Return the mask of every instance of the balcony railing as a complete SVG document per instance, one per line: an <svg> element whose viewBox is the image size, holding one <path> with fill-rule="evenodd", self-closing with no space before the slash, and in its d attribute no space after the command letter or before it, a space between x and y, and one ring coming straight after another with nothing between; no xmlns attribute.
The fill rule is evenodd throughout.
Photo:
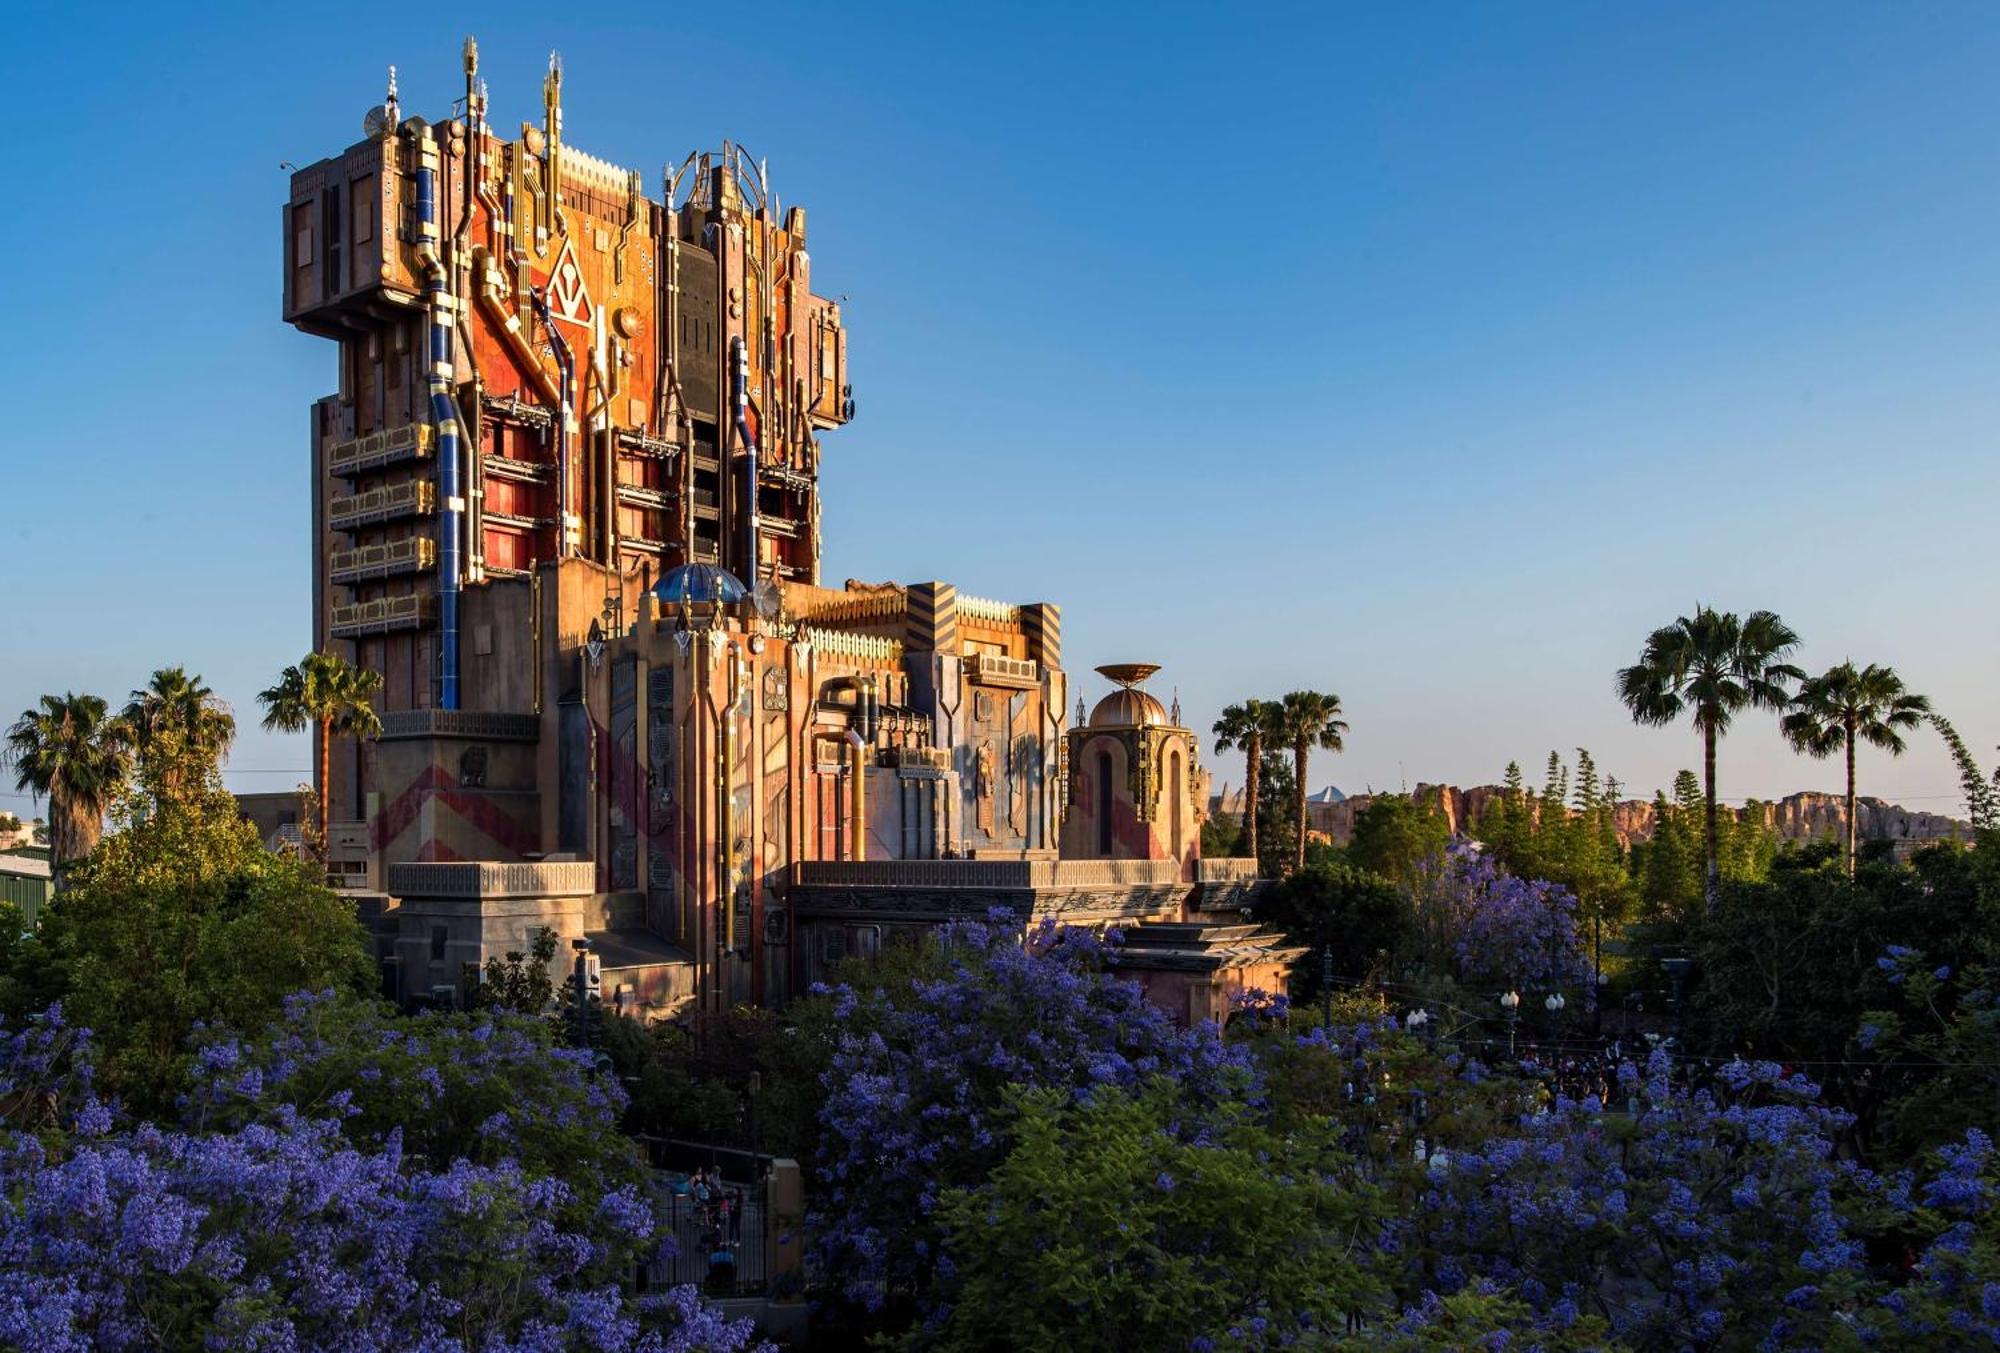
<svg viewBox="0 0 2000 1353"><path fill-rule="evenodd" d="M1258 861L1250 858L1223 857L1201 860L1198 864L1197 880L1204 883L1240 883L1251 882L1258 878Z"/></svg>
<svg viewBox="0 0 2000 1353"><path fill-rule="evenodd" d="M1170 886L1182 882L1180 861L1169 860L952 859L948 860L803 861L794 865L794 884L804 887L906 888L928 890L979 889L1049 889Z"/></svg>
<svg viewBox="0 0 2000 1353"><path fill-rule="evenodd" d="M412 537L400 541L333 552L329 557L329 574L332 581L342 583L427 571L435 567L437 543L429 537Z"/></svg>
<svg viewBox="0 0 2000 1353"><path fill-rule="evenodd" d="M389 865L388 891L408 902L412 899L467 900L512 899L548 899L591 894L595 886L595 865L589 861L557 862L408 862Z"/></svg>
<svg viewBox="0 0 2000 1353"><path fill-rule="evenodd" d="M1024 689L1035 689L1040 683L1039 665L1034 661L988 654L973 654L966 659L967 678L975 683L988 686Z"/></svg>
<svg viewBox="0 0 2000 1353"><path fill-rule="evenodd" d="M437 600L434 595L420 594L383 598L331 608L330 629L335 638L344 638L424 627L436 622Z"/></svg>
<svg viewBox="0 0 2000 1353"><path fill-rule="evenodd" d="M406 460L428 458L433 454L436 433L430 424L418 423L390 428L333 443L328 450L328 468L334 475L349 476Z"/></svg>
<svg viewBox="0 0 2000 1353"><path fill-rule="evenodd" d="M429 515L435 511L435 486L427 481L410 481L405 483L371 490L362 494L332 498L328 503L327 513L330 524L340 529L350 529L362 525L416 515Z"/></svg>
<svg viewBox="0 0 2000 1353"><path fill-rule="evenodd" d="M433 737L498 741L533 742L539 738L540 720L533 714L466 710L443 710L434 708L382 712L380 716L382 727L380 739L386 741Z"/></svg>

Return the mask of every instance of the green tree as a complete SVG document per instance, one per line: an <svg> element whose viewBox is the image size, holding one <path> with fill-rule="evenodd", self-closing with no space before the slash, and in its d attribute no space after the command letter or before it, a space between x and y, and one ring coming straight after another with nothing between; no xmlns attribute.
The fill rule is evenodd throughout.
<svg viewBox="0 0 2000 1353"><path fill-rule="evenodd" d="M1345 860L1316 861L1279 881L1260 908L1260 919L1278 927L1292 943L1310 946L1310 951L1295 962L1289 989L1295 1001L1319 1000L1323 995L1323 970L1330 956L1336 980L1351 984L1361 981L1385 961L1405 951L1411 942L1413 921L1409 897L1388 878Z"/></svg>
<svg viewBox="0 0 2000 1353"><path fill-rule="evenodd" d="M1602 777L1588 749L1577 748L1574 772L1554 750L1549 755L1544 785L1538 795L1528 796L1517 763L1510 763L1501 799L1476 826L1478 834L1506 870L1520 878L1545 880L1567 887L1578 899L1580 916L1589 928L1594 953L1601 956L1604 929L1621 921L1629 909L1633 892L1627 851L1620 836L1617 816L1620 787L1614 778Z"/></svg>
<svg viewBox="0 0 2000 1353"><path fill-rule="evenodd" d="M1774 612L1757 611L1744 618L1698 605L1694 614L1654 631L1647 639L1638 662L1618 673L1619 694L1638 724L1667 726L1689 714L1702 740L1706 858L1705 901L1712 908L1716 903L1721 877L1717 819L1716 748L1737 714L1748 708L1781 709L1788 703L1791 683L1804 679L1801 670L1783 660L1798 644L1797 636Z"/></svg>
<svg viewBox="0 0 2000 1353"><path fill-rule="evenodd" d="M1196 1339L1215 1346L1242 1344L1252 1321L1339 1338L1349 1312L1374 1311L1388 1293L1352 1236L1382 1224L1381 1203L1338 1146L1339 1124L1322 1117L1277 1135L1240 1108L1194 1143L1186 1139L1188 1111L1164 1085L1136 1096L1102 1089L1078 1106L1068 1090L1014 1093L1014 1145L983 1185L946 1194L940 1209L953 1266L942 1323L910 1332L905 1347L950 1350L1014 1348L1102 1350L1186 1348Z"/></svg>
<svg viewBox="0 0 2000 1353"><path fill-rule="evenodd" d="M1511 760L1506 767L1500 796L1473 824L1475 833L1511 869L1515 868L1514 862L1525 857L1534 829L1534 814L1519 763Z"/></svg>
<svg viewBox="0 0 2000 1353"><path fill-rule="evenodd" d="M266 711L262 726L270 730L297 732L312 728L316 731L318 759L319 839L323 850L329 833L330 771L330 748L333 737L371 738L381 731L381 721L371 702L382 685L381 673L351 665L343 658L330 652L308 654L300 663L283 670L277 683L257 696Z"/></svg>
<svg viewBox="0 0 2000 1353"><path fill-rule="evenodd" d="M1696 964L1688 1030L1691 1051L1724 1057L1739 1053L1798 1066L1822 1085L1829 1101L1855 1115L1852 1146L1868 1159L1907 1156L1961 1134L1967 1126L1989 1127L2000 1084L2000 1023L1994 1020L1994 984L2000 977L2000 931L1991 922L2000 912L2000 867L1993 852L1943 846L1919 851L1908 864L1864 862L1850 879L1836 842L1822 841L1782 854L1762 881L1724 881L1730 904L1695 920L1685 935Z"/></svg>
<svg viewBox="0 0 2000 1353"><path fill-rule="evenodd" d="M234 715L197 674L192 676L181 666L156 669L146 686L132 692L122 716L131 736L133 749L142 763L159 752L176 758L186 754L202 762L220 765L225 761L236 731ZM167 793L178 792L178 773L163 781Z"/></svg>
<svg viewBox="0 0 2000 1353"><path fill-rule="evenodd" d="M1307 798L1309 791L1309 754L1314 747L1337 753L1344 749L1344 735L1349 727L1340 717L1343 712L1338 695L1308 690L1299 690L1286 694L1280 703L1275 727L1281 735L1276 740L1292 749L1297 799L1293 869L1303 868L1307 833Z"/></svg>
<svg viewBox="0 0 2000 1353"><path fill-rule="evenodd" d="M1356 815L1349 853L1358 867L1407 886L1420 866L1443 853L1450 842L1450 828L1435 804L1411 795L1386 793L1375 796Z"/></svg>
<svg viewBox="0 0 2000 1353"><path fill-rule="evenodd" d="M1265 746L1277 724L1278 707L1269 701L1250 699L1225 708L1213 728L1218 753L1241 749L1245 755L1245 774L1243 824L1243 854L1253 859L1258 858L1258 815L1260 804L1260 774Z"/></svg>
<svg viewBox="0 0 2000 1353"><path fill-rule="evenodd" d="M52 873L58 890L66 886L69 867L90 854L101 840L105 816L128 784L132 763L130 731L122 721L111 715L105 701L98 696L72 694L43 696L36 707L24 712L8 732L8 755L16 774L16 787L49 800Z"/></svg>
<svg viewBox="0 0 2000 1353"><path fill-rule="evenodd" d="M1260 779L1262 788L1258 815L1259 871L1263 877L1278 878L1287 873L1297 852L1298 833L1297 824L1302 810L1290 757L1266 750Z"/></svg>
<svg viewBox="0 0 2000 1353"><path fill-rule="evenodd" d="M1940 714L1933 712L1927 717L1946 744L1960 778L1968 816L1975 831L1982 833L2000 829L2000 770L1996 770L1993 780L1989 781L1983 774L1962 738L1951 723Z"/></svg>
<svg viewBox="0 0 2000 1353"><path fill-rule="evenodd" d="M1635 869L1645 920L1676 923L1688 921L1698 912L1703 895L1703 851L1700 843L1699 810L1690 814L1660 791L1654 801L1654 824L1650 840L1635 849Z"/></svg>
<svg viewBox="0 0 2000 1353"><path fill-rule="evenodd" d="M1858 669L1850 660L1804 682L1792 701L1792 710L1781 721L1782 731L1795 749L1817 759L1845 751L1844 858L1849 875L1854 874L1858 839L1856 780L1856 748L1860 741L1899 757L1907 747L1900 731L1917 727L1931 711L1928 698L1909 691L1894 670L1873 664Z"/></svg>
<svg viewBox="0 0 2000 1353"><path fill-rule="evenodd" d="M376 964L353 906L326 889L317 869L266 852L211 764L154 757L113 813L120 829L75 869L70 887L50 903L34 936L14 953L5 989L14 1014L25 1014L60 996L71 1019L95 1031L105 1085L142 1111L170 1106L185 1077L190 1033L199 1025L255 1031L279 1013L287 996L302 989L373 990L378 983ZM162 787L169 776L181 787L171 796Z"/></svg>

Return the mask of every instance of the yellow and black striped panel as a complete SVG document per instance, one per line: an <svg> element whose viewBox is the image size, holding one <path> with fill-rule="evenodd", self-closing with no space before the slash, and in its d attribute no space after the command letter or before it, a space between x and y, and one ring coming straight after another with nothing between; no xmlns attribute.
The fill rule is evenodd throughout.
<svg viewBox="0 0 2000 1353"><path fill-rule="evenodd" d="M1059 668L1061 664L1061 630L1060 605L1044 602L1024 605L1020 608L1021 621L1028 644L1029 657L1047 667Z"/></svg>
<svg viewBox="0 0 2000 1353"><path fill-rule="evenodd" d="M955 587L945 582L932 581L910 585L907 590L906 645L911 651L932 651L954 654L958 651L957 595Z"/></svg>

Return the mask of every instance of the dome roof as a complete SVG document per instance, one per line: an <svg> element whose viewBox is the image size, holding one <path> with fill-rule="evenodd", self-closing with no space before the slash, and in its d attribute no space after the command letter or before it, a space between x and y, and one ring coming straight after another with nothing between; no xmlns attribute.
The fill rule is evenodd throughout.
<svg viewBox="0 0 2000 1353"><path fill-rule="evenodd" d="M1124 687L1113 691L1099 702L1089 716L1089 727L1124 727L1150 725L1167 725L1168 719L1165 710L1157 700L1145 691L1130 687Z"/></svg>
<svg viewBox="0 0 2000 1353"><path fill-rule="evenodd" d="M746 601L750 595L742 582L733 574L717 565L703 562L692 562L677 566L665 573L651 591L662 604L734 604Z"/></svg>

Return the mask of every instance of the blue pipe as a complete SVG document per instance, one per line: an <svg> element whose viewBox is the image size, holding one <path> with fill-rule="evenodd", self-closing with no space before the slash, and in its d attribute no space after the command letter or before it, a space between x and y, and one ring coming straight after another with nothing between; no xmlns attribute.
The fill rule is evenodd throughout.
<svg viewBox="0 0 2000 1353"><path fill-rule="evenodd" d="M432 417L438 433L438 477L441 515L439 559L441 636L439 707L448 710L459 709L459 608L461 584L460 533L459 425L451 385L453 372L451 331L446 318L447 279L438 255L434 171L422 166L417 170L417 202L420 225L420 243L427 267L426 292L429 303L429 357L428 380Z"/></svg>

